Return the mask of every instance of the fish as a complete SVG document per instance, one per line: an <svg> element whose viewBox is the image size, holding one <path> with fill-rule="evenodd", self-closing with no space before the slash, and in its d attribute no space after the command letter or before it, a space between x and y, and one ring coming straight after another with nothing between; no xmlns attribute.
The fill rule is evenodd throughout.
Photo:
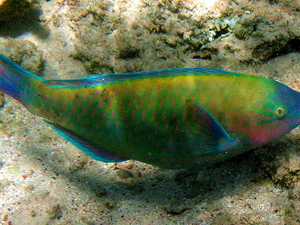
<svg viewBox="0 0 300 225"><path fill-rule="evenodd" d="M46 80L30 72L4 56L0 54L0 90L18 101L32 113L45 119L60 135L80 149L92 158L107 163L125 161L131 159L169 169L180 169L200 167L205 167L230 158L254 148L264 145L285 135L300 124L300 93L275 80L252 75L240 74L217 69L203 68L183 68L152 71L97 75L79 79L58 79Z"/></svg>

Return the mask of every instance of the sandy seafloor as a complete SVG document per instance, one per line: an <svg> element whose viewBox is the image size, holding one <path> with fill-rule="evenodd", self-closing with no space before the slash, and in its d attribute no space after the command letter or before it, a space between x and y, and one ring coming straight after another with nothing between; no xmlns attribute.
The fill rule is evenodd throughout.
<svg viewBox="0 0 300 225"><path fill-rule="evenodd" d="M178 170L167 170L135 161L113 164L108 164L93 160L59 136L42 119L31 114L20 104L8 96L4 96L4 103L0 112L0 224L14 225L25 224L210 224L300 224L300 128L296 129L284 137L265 146L204 169ZM292 0L247 1L241 0L193 0L181 1L161 0L157 1L139 0L50 0L28 1L28 6L18 9L17 4L9 14L0 14L0 52L46 79L77 78L90 74L113 73L184 67L211 67L276 79L300 92L300 2ZM0 1L0 13L4 6L6 1ZM3 18L7 16L15 14L15 18Z"/></svg>

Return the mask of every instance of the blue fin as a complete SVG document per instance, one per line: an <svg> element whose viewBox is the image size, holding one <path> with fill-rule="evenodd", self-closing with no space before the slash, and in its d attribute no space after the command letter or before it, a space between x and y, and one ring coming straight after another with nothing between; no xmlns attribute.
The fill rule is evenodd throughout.
<svg viewBox="0 0 300 225"><path fill-rule="evenodd" d="M188 100L187 105L188 115L193 123L194 123L196 128L196 132L199 133L198 137L201 136L201 147L205 150L201 153L204 155L209 155L216 154L230 150L236 148L243 147L239 139L231 137L228 133L215 117L207 110L201 105L196 103L194 100Z"/></svg>
<svg viewBox="0 0 300 225"><path fill-rule="evenodd" d="M82 137L71 131L56 124L52 123L48 121L44 121L49 124L53 126L53 127L58 133L60 135L70 142L74 145L92 158L96 160L97 160L108 163L116 162L120 162L128 160L127 158L123 158L115 156L111 153L94 144Z"/></svg>
<svg viewBox="0 0 300 225"><path fill-rule="evenodd" d="M70 86L75 88L90 85L99 85L114 82L137 79L142 79L152 77L150 78L158 77L175 76L198 75L230 75L228 74L239 76L240 74L229 72L222 70L218 69L202 68L178 68L176 69L172 69L153 71L137 72L127 73L115 74L111 74L97 75L79 79L67 80L47 80L46 83L51 86L59 88L60 87Z"/></svg>
<svg viewBox="0 0 300 225"><path fill-rule="evenodd" d="M14 62L4 56L0 54L0 91L1 91L9 95L19 101L23 104L25 105L24 100L25 97L26 99L26 89L30 83L30 80L34 80L35 79L41 81L43 81L43 79L32 73L26 70Z"/></svg>

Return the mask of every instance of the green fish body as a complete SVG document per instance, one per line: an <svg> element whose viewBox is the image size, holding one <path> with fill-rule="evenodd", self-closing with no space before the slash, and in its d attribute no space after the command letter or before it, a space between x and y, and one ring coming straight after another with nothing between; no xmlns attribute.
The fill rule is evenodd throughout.
<svg viewBox="0 0 300 225"><path fill-rule="evenodd" d="M177 69L149 72L101 75L75 80L45 80L27 71L5 57L0 55L0 90L20 101L30 112L43 117L64 137L93 158L106 162L116 162L132 159L167 168L185 168L206 166L229 158L253 148L263 145L286 134L300 124L300 94L275 80L248 75L237 74L215 69L198 68L186 69Z"/></svg>

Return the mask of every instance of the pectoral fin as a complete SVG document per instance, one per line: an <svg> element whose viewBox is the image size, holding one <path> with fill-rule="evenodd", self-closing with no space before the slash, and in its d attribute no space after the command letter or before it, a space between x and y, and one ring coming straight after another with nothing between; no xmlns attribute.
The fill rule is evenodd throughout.
<svg viewBox="0 0 300 225"><path fill-rule="evenodd" d="M200 141L201 148L204 151L200 154L206 155L210 155L217 154L241 147L242 147L240 140L236 138L229 135L228 133L216 118L207 110L201 105L197 103L193 100L187 100L187 115L191 124L193 125L193 132L196 132L196 136Z"/></svg>

